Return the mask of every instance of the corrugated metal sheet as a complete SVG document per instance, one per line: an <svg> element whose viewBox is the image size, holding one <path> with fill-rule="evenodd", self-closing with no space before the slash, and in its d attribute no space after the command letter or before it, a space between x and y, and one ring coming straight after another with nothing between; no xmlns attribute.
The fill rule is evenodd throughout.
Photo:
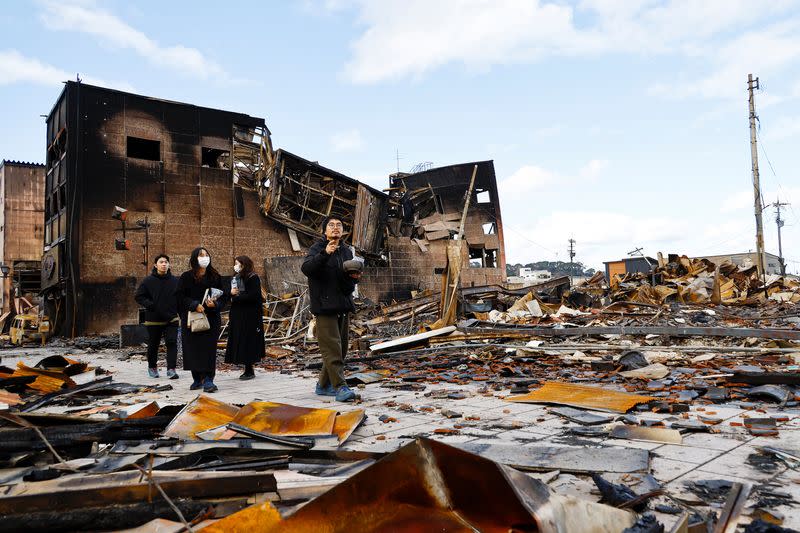
<svg viewBox="0 0 800 533"><path fill-rule="evenodd" d="M540 388L527 394L508 397L506 401L529 403L544 403L573 406L612 412L625 413L639 404L657 400L655 397L638 395L590 386L569 383L547 382Z"/></svg>

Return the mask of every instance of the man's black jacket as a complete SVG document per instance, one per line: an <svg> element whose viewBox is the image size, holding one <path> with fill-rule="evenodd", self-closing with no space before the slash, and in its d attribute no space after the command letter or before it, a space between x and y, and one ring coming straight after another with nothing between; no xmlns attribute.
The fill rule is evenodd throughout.
<svg viewBox="0 0 800 533"><path fill-rule="evenodd" d="M326 253L327 240L320 240L312 245L302 265L301 270L308 278L311 312L315 315L332 315L355 311L352 295L356 285L357 281L344 272L343 262L353 259L353 255L350 249L342 244L330 255Z"/></svg>
<svg viewBox="0 0 800 533"><path fill-rule="evenodd" d="M172 275L170 270L163 276L159 275L154 267L151 274L145 278L135 292L135 299L138 304L145 308L145 322L169 322L177 318L177 307L176 290L178 282L178 278Z"/></svg>

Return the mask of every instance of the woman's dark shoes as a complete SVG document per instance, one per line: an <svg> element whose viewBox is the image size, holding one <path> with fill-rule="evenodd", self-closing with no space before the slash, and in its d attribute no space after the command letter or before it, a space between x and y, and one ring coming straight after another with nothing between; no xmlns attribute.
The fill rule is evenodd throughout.
<svg viewBox="0 0 800 533"><path fill-rule="evenodd" d="M248 373L246 372L239 376L240 381L241 380L251 380L255 378L255 374L253 373Z"/></svg>

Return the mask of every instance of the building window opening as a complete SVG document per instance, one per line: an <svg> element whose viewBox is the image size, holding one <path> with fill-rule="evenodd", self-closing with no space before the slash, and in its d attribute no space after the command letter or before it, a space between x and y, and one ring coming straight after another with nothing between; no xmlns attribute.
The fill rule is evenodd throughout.
<svg viewBox="0 0 800 533"><path fill-rule="evenodd" d="M488 249L473 247L469 247L469 268L496 268L497 262L497 250L493 249Z"/></svg>
<svg viewBox="0 0 800 533"><path fill-rule="evenodd" d="M492 222L490 223L486 223L482 224L483 231L485 235L494 235L497 233L496 228L496 223Z"/></svg>
<svg viewBox="0 0 800 533"><path fill-rule="evenodd" d="M477 203L482 204L492 203L491 202L491 196L488 190L477 190L476 199L477 199Z"/></svg>
<svg viewBox="0 0 800 533"><path fill-rule="evenodd" d="M484 252L483 248L475 248L469 247L469 268L482 268L484 259Z"/></svg>
<svg viewBox="0 0 800 533"><path fill-rule="evenodd" d="M160 141L144 139L135 137L127 136L127 157L154 161L160 161Z"/></svg>
<svg viewBox="0 0 800 533"><path fill-rule="evenodd" d="M223 169L230 169L230 152L226 150L202 147L201 156L201 164L203 167Z"/></svg>

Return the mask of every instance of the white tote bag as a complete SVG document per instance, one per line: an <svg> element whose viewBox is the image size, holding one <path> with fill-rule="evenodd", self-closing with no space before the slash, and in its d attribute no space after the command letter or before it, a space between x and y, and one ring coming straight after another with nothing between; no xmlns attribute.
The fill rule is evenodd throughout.
<svg viewBox="0 0 800 533"><path fill-rule="evenodd" d="M206 331L210 330L210 323L205 313L206 312L189 311L187 316L188 328L193 333ZM202 301L205 302L208 294L208 290L206 290Z"/></svg>

